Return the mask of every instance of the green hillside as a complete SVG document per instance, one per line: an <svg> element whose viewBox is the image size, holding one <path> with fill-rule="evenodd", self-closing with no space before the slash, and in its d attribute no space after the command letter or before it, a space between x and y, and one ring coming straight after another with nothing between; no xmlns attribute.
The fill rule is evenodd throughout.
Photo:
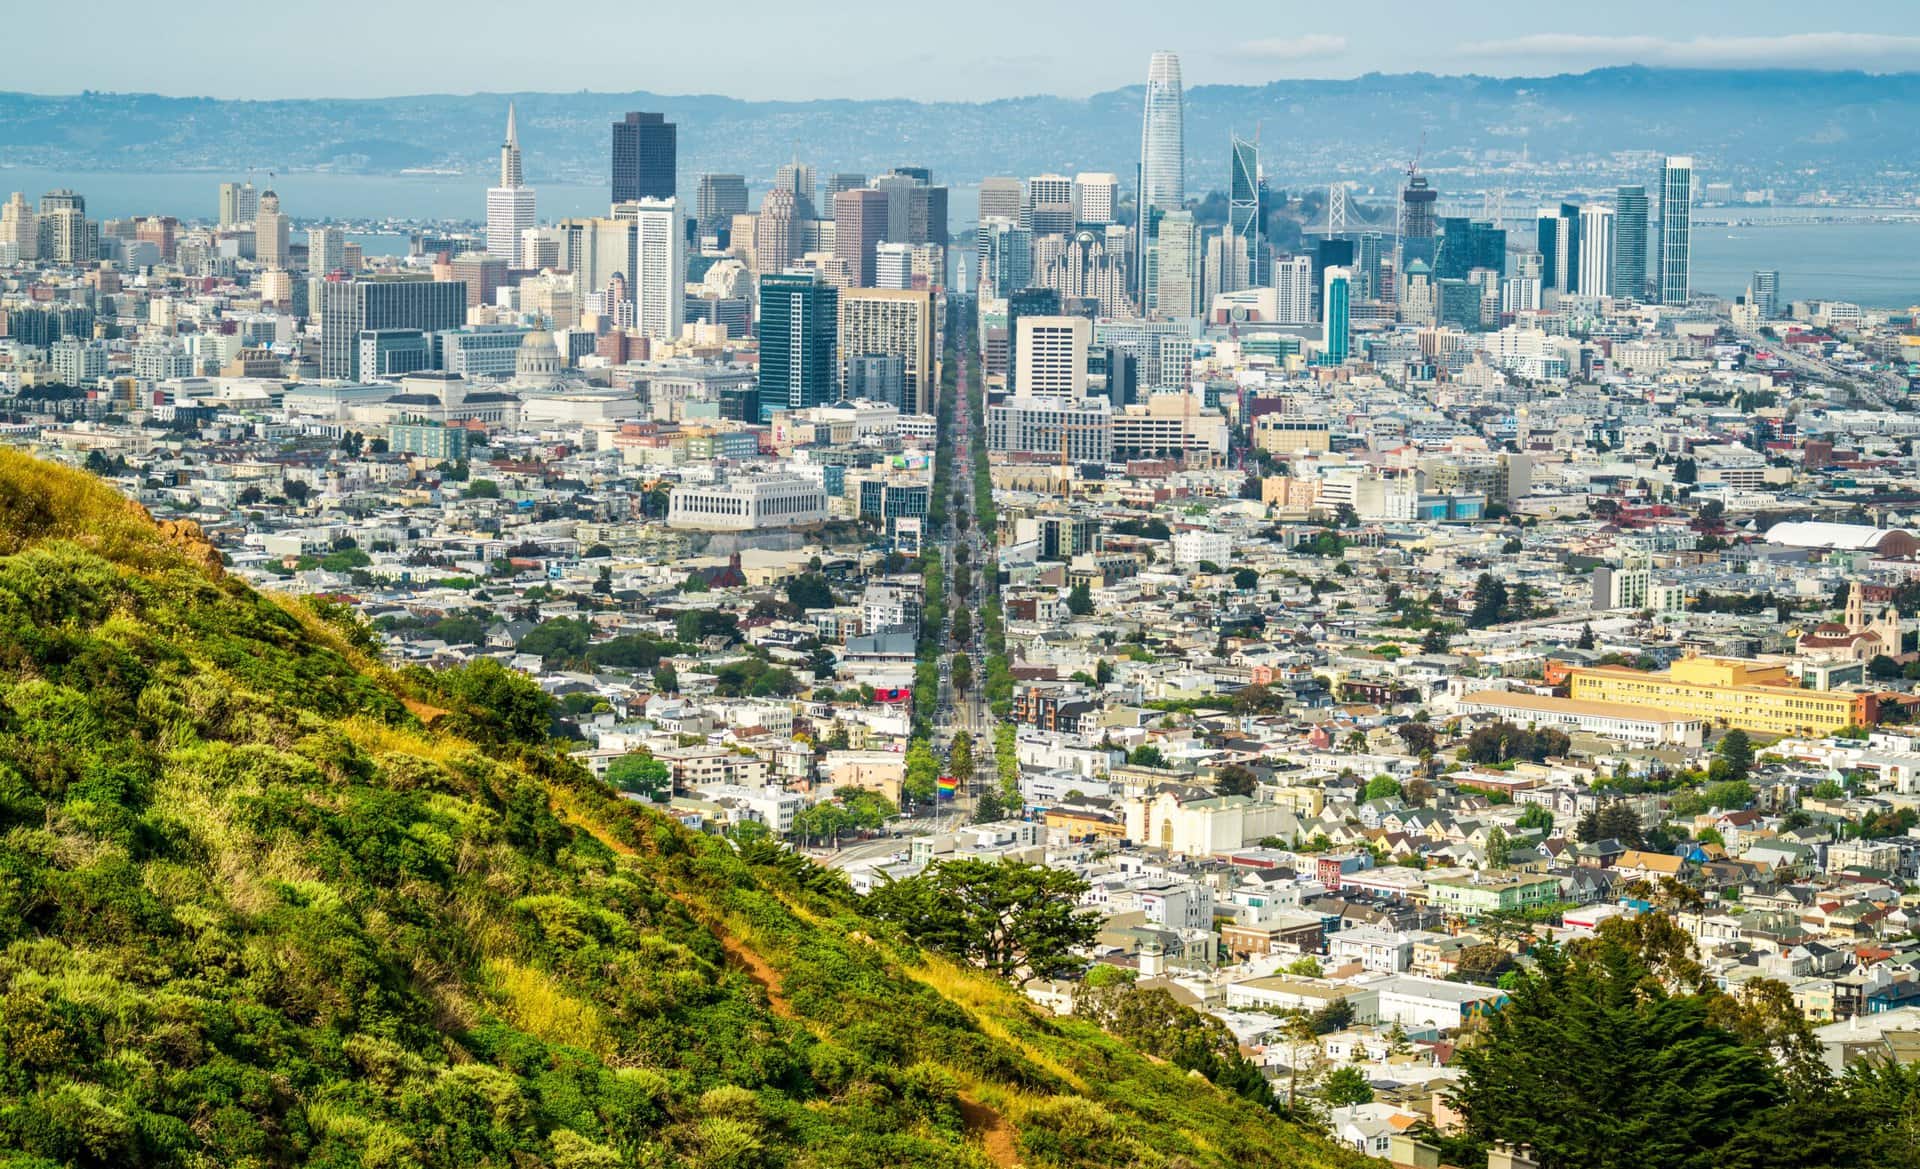
<svg viewBox="0 0 1920 1169"><path fill-rule="evenodd" d="M915 952L818 870L760 851L761 865L608 795L541 744L543 700L528 682L494 668L396 676L376 666L347 623L223 578L194 532L158 527L92 478L0 451L0 1164L11 1166L671 1166L1344 1166L1359 1160L1174 1066L1149 1058L1085 1023L1042 1017L1003 984Z"/></svg>

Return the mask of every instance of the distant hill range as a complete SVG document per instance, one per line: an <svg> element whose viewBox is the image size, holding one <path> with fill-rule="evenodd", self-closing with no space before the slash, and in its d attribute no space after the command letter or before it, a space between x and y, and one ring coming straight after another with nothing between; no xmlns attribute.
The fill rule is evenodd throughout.
<svg viewBox="0 0 1920 1169"><path fill-rule="evenodd" d="M434 95L354 100L237 101L91 92L66 97L0 93L0 157L11 165L110 170L332 170L376 175L420 167L490 174L509 96L517 102L530 182L603 181L610 122L626 109L660 110L678 124L683 190L703 171L734 171L760 183L794 155L820 170L878 173L900 163L930 166L939 181L963 185L989 175L1115 170L1130 187L1138 150L1142 89L1131 87L1080 99L1040 96L974 103L891 100L743 101L724 97L625 93ZM1224 187L1229 132L1260 133L1266 170L1277 185L1325 182L1336 177L1388 182L1426 136L1423 167L1463 183L1492 170L1507 171L1512 186L1596 183L1648 172L1647 153L1693 153L1703 180L1805 188L1910 184L1920 143L1920 74L1620 68L1538 78L1374 74L1351 80L1288 80L1260 86L1197 86L1186 92L1190 192Z"/></svg>

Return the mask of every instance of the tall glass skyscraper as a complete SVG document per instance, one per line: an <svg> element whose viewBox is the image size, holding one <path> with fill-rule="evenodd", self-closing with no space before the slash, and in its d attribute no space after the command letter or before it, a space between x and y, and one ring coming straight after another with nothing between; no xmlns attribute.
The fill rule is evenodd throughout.
<svg viewBox="0 0 1920 1169"><path fill-rule="evenodd" d="M1324 331L1323 338L1325 361L1329 364L1343 364L1350 354L1351 288L1352 272L1347 267L1329 267L1324 271L1323 280Z"/></svg>
<svg viewBox="0 0 1920 1169"><path fill-rule="evenodd" d="M1232 135L1230 142L1230 172L1228 218L1228 239L1225 253L1228 270L1220 274L1221 291L1233 291L1245 287L1256 287L1265 283L1262 259L1259 157L1257 144Z"/></svg>
<svg viewBox="0 0 1920 1169"><path fill-rule="evenodd" d="M1649 201L1644 185L1628 185L1617 188L1615 203L1615 266L1612 287L1614 296L1639 300L1644 297L1646 288L1649 211Z"/></svg>
<svg viewBox="0 0 1920 1169"><path fill-rule="evenodd" d="M1179 59L1173 52L1161 51L1152 54L1144 106L1141 154L1142 170L1140 204L1174 211L1184 204L1184 135L1183 100Z"/></svg>
<svg viewBox="0 0 1920 1169"><path fill-rule="evenodd" d="M1142 305L1152 302L1154 294L1151 243L1159 213L1180 209L1184 203L1184 116L1180 69L1177 54L1159 50L1151 58L1144 104L1138 189L1136 238L1137 260Z"/></svg>
<svg viewBox="0 0 1920 1169"><path fill-rule="evenodd" d="M1666 159L1662 182L1659 297L1662 306L1685 307L1690 297L1690 250L1691 204L1693 192L1693 159L1689 156L1670 156Z"/></svg>
<svg viewBox="0 0 1920 1169"><path fill-rule="evenodd" d="M802 409L837 400L838 291L811 272L763 274L760 281L759 358L758 380L761 421L769 421L775 410Z"/></svg>

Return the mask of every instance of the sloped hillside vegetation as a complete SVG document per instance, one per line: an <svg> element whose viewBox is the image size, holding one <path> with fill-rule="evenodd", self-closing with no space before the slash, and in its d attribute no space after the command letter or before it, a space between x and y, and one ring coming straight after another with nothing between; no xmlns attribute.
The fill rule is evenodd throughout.
<svg viewBox="0 0 1920 1169"><path fill-rule="evenodd" d="M907 1166L1343 1167L1358 1160L1180 1067L1157 1062L1087 1023L1041 1017L1004 984L915 949L822 870L765 847L744 856L613 797L542 742L544 699L528 681L487 665L440 676L383 671L343 613L263 596L220 574L186 533L158 528L90 478L0 451L0 1163L8 1166L355 1167L707 1166L716 1169Z"/></svg>

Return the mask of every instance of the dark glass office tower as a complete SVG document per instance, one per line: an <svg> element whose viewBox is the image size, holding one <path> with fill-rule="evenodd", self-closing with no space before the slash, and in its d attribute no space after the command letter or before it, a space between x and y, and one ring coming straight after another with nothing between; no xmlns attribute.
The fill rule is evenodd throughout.
<svg viewBox="0 0 1920 1169"><path fill-rule="evenodd" d="M1649 229L1649 199L1644 185L1624 185L1617 189L1615 201L1615 245L1613 291L1616 297L1644 298L1647 285Z"/></svg>
<svg viewBox="0 0 1920 1169"><path fill-rule="evenodd" d="M838 341L838 291L811 272L765 274L760 279L759 360L758 377L760 421L768 421L775 410L805 409L838 399L837 357Z"/></svg>
<svg viewBox="0 0 1920 1169"><path fill-rule="evenodd" d="M677 128L659 113L628 112L622 120L612 123L611 175L612 201L617 203L645 198L671 198L676 194Z"/></svg>

